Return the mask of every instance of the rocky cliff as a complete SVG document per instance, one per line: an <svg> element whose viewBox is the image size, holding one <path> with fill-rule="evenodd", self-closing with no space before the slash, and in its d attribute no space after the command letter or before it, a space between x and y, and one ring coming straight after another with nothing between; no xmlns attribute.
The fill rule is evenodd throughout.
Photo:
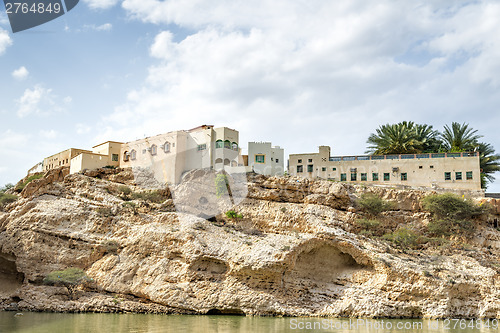
<svg viewBox="0 0 500 333"><path fill-rule="evenodd" d="M149 192L135 186L133 174L126 170L94 172L86 175L67 175L60 169L26 185L18 201L7 206L0 213L0 309L43 311L101 311L105 312L218 313L257 315L287 315L393 317L500 317L500 232L482 219L473 222L478 224L474 235L466 239L452 237L445 245L424 244L415 250L398 247L383 239L360 232L357 221L367 215L356 208L356 200L362 193L371 192L394 203L393 209L381 214L388 228L406 225L418 230L425 227L430 215L422 210L421 199L426 192L355 186L325 181L311 181L291 177L283 178L249 175L246 197L234 207L226 200L224 209L234 209L241 217L228 218L224 213L208 219L176 210L170 191ZM76 266L83 269L93 280L71 296L64 287L44 285L43 280L50 272Z"/></svg>

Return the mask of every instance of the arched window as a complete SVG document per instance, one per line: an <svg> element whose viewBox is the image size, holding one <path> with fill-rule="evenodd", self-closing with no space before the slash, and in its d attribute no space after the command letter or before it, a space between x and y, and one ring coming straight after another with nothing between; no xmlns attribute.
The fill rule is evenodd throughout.
<svg viewBox="0 0 500 333"><path fill-rule="evenodd" d="M222 164L223 162L222 158L218 158L215 160L215 164Z"/></svg>
<svg viewBox="0 0 500 333"><path fill-rule="evenodd" d="M123 155L123 161L127 162L128 160L129 162L130 155L131 154L127 151L125 151Z"/></svg>
<svg viewBox="0 0 500 333"><path fill-rule="evenodd" d="M170 144L168 141L164 143L163 148L165 153L169 153L170 151Z"/></svg>
<svg viewBox="0 0 500 333"><path fill-rule="evenodd" d="M225 160L224 158L224 165L230 165L230 160L226 158Z"/></svg>
<svg viewBox="0 0 500 333"><path fill-rule="evenodd" d="M153 144L151 147L151 155L157 155L157 145Z"/></svg>
<svg viewBox="0 0 500 333"><path fill-rule="evenodd" d="M237 151L238 149L238 144L235 142L233 142L232 145L232 150L233 150Z"/></svg>
<svg viewBox="0 0 500 333"><path fill-rule="evenodd" d="M224 145L222 140L217 140L216 143L216 149L219 148L223 148Z"/></svg>
<svg viewBox="0 0 500 333"><path fill-rule="evenodd" d="M132 160L136 160L136 150L132 150L130 153L130 159Z"/></svg>
<svg viewBox="0 0 500 333"><path fill-rule="evenodd" d="M231 142L229 140L225 140L224 143L224 148L229 149L231 149Z"/></svg>
<svg viewBox="0 0 500 333"><path fill-rule="evenodd" d="M231 161L231 166L234 167L238 166L238 165L237 161L233 161L235 160Z"/></svg>

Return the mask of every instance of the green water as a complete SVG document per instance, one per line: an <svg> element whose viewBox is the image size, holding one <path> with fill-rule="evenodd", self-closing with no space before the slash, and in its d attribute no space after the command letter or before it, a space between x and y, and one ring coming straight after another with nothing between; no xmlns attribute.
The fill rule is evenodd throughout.
<svg viewBox="0 0 500 333"><path fill-rule="evenodd" d="M43 333L74 332L80 333L93 332L104 332L108 333L117 332L191 332L195 333L230 332L337 332L364 333L375 332L379 333L388 332L435 332L498 333L498 321L479 322L467 320L446 322L442 321L420 320L377 320L302 318L284 318L229 316L190 316L127 314L70 314L48 313L24 313L16 316L16 312L0 312L0 332L39 332Z"/></svg>

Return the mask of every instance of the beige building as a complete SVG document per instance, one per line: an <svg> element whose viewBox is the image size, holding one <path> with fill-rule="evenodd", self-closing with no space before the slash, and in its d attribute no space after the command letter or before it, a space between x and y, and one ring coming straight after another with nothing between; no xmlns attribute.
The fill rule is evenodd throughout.
<svg viewBox="0 0 500 333"><path fill-rule="evenodd" d="M85 169L94 169L109 166L119 167L120 165L119 157L120 155L122 143L120 142L108 141L93 147L91 151L82 151L77 155L70 160L70 173L76 173L81 171Z"/></svg>
<svg viewBox="0 0 500 333"><path fill-rule="evenodd" d="M70 166L71 159L80 154L85 152L87 153L91 153L91 151L79 149L71 148L48 157L44 158L43 163L43 170L46 171L65 166Z"/></svg>
<svg viewBox="0 0 500 333"><path fill-rule="evenodd" d="M248 142L248 154L246 164L251 167L252 171L263 175L280 176L284 175L284 149L277 146L273 147L271 142Z"/></svg>
<svg viewBox="0 0 500 333"><path fill-rule="evenodd" d="M415 187L429 187L447 189L476 191L481 190L479 158L478 153L443 153L421 154L389 155L339 156L330 157L330 147L320 145L318 153L302 154L289 154L289 174L312 179L318 178L336 181L378 185L405 185Z"/></svg>

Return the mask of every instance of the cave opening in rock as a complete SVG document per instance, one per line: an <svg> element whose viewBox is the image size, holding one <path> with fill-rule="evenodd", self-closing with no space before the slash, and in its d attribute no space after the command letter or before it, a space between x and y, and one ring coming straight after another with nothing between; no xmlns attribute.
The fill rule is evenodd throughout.
<svg viewBox="0 0 500 333"><path fill-rule="evenodd" d="M240 316L245 316L246 314L240 309L220 309L215 308L211 309L205 314L210 315L221 315Z"/></svg>
<svg viewBox="0 0 500 333"><path fill-rule="evenodd" d="M9 293L13 292L18 289L22 285L24 278L24 274L18 272L14 256L0 253L0 293Z"/></svg>

